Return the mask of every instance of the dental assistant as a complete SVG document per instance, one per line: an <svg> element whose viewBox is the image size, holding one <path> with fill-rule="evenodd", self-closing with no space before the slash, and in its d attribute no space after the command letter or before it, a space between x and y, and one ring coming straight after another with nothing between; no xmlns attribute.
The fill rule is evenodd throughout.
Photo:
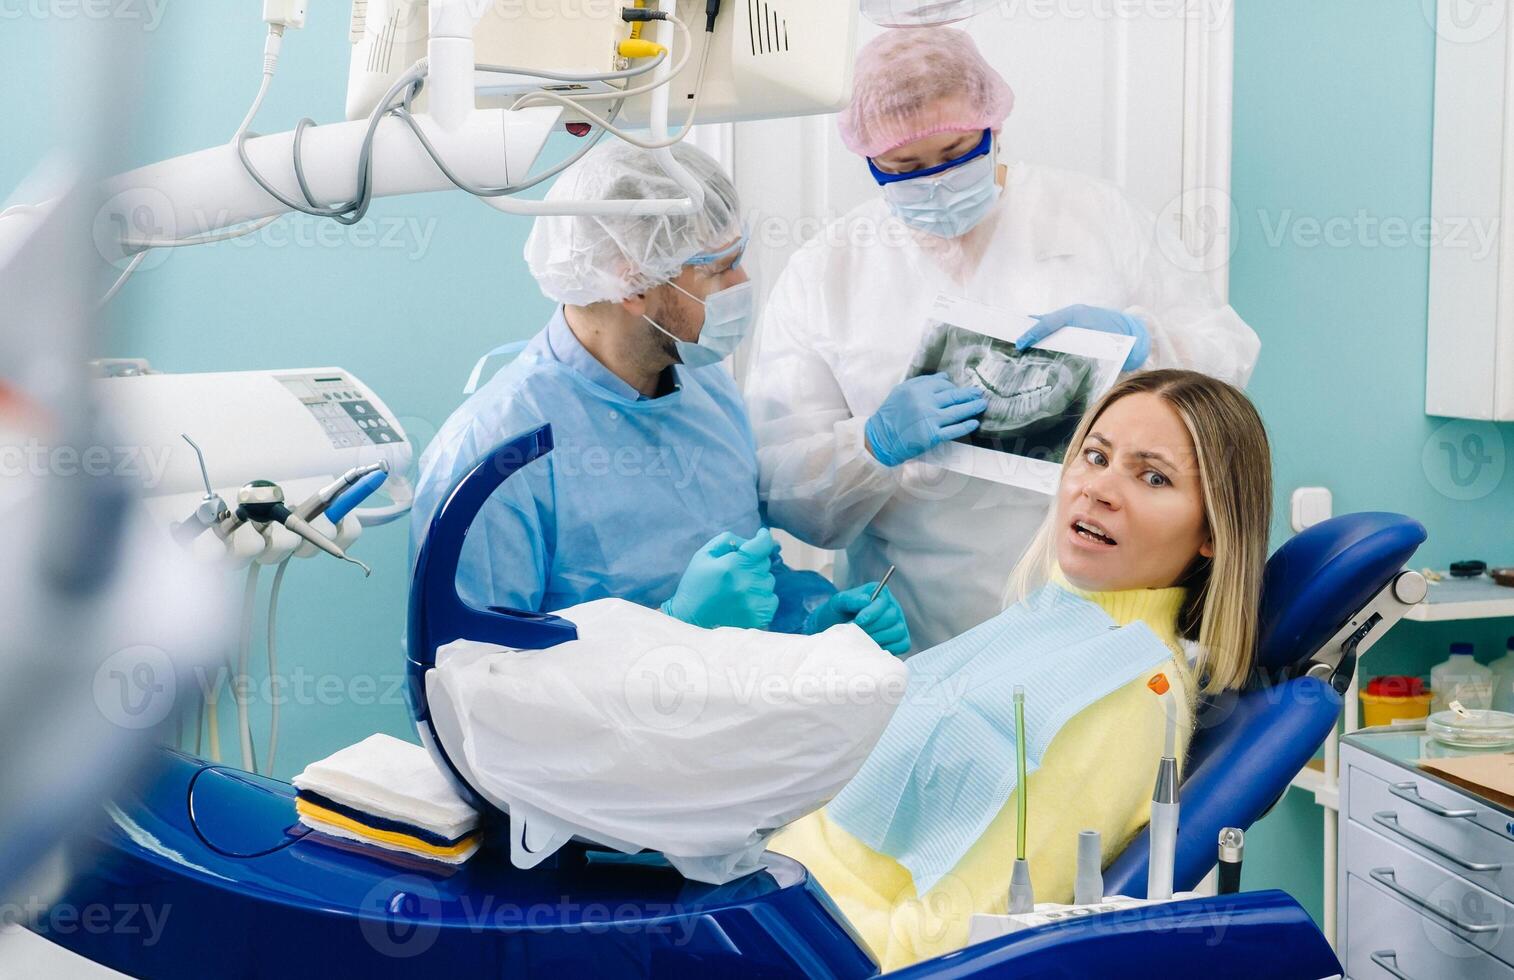
<svg viewBox="0 0 1514 980"><path fill-rule="evenodd" d="M846 549L845 582L876 580L889 566L918 651L945 641L996 615L1003 583L1047 511L1049 497L942 469L917 458L937 444L970 435L1016 392L996 390L996 378L962 387L942 373L901 380L921 345L933 299L940 292L1038 319L1016 345L1030 347L1066 325L1130 335L1135 343L1123 370L1164 367L1190 368L1242 387L1254 368L1260 341L1234 310L1216 299L1203 276L1173 264L1152 219L1108 182L1027 163L999 164L1000 132L1015 96L965 33L952 27L888 29L858 54L853 100L840 116L841 138L863 161L882 192L799 249L775 285L764 312L746 397L759 447L762 498L774 523L819 548Z"/></svg>
<svg viewBox="0 0 1514 980"><path fill-rule="evenodd" d="M884 648L901 653L909 647L909 633L897 603L887 589L874 601L866 585L839 594L823 577L784 566L759 506L754 442L743 403L723 362L746 333L752 316L752 284L740 266L744 244L735 189L713 158L680 143L671 152L703 188L704 204L692 214L555 216L538 218L526 246L526 258L543 294L563 305L517 357L451 415L423 456L411 527L412 556L454 483L503 441L549 422L555 450L517 472L485 504L466 538L457 576L458 593L474 606L549 612L607 596L628 599L701 627L777 628L814 633L843 622L856 622ZM547 201L682 199L686 194L654 153L617 142L598 147L556 181Z"/></svg>

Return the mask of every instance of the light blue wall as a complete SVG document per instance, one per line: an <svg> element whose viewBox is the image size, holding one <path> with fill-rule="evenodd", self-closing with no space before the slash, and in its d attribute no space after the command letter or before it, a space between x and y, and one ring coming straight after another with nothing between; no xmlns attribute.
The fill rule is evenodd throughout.
<svg viewBox="0 0 1514 980"><path fill-rule="evenodd" d="M1263 357L1251 387L1274 436L1279 515L1293 487L1323 484L1334 490L1337 510L1394 509L1419 517L1432 531L1422 562L1440 565L1466 554L1513 562L1514 475L1501 475L1477 501L1452 500L1450 464L1423 466L1423 452L1440 423L1423 415L1427 251L1420 247L1385 247L1364 238L1344 247L1310 246L1290 233L1333 218L1415 219L1428 214L1434 40L1417 0L1246 0L1237 11L1234 197L1240 217L1239 246L1232 265L1233 303L1264 338ZM110 353L148 357L165 371L200 371L341 364L384 395L421 445L450 410L475 355L494 344L529 335L549 312L518 259L527 228L457 194L378 203L368 223L374 239L323 238L312 220L286 218L256 242L181 251L131 283L116 306ZM397 526L367 533L355 551L377 569L372 580L333 562L305 561L291 567L283 606L282 671L309 681L283 712L280 775L377 730L407 734L406 712L395 688L405 599L405 532ZM152 59L131 156L141 164L228 139L255 91L262 41L257 2L169 3L158 29L145 33ZM292 34L260 127L285 130L302 115L337 119L345 83L346 3L314 2L307 30ZM1293 792L1253 833L1246 885L1285 887L1320 915L1320 811L1310 799ZM1370 656L1368 672L1423 672L1451 639L1472 638L1487 659L1514 625L1504 620L1470 627L1403 625ZM0 189L13 187L53 138L52 113L66 110L54 89L13 101L0 154ZM28 17L0 21L0 68L12 92L35 93L66 22ZM1514 448L1512 428L1483 426L1485 439ZM1273 535L1280 542L1288 529L1281 515Z"/></svg>
<svg viewBox="0 0 1514 980"><path fill-rule="evenodd" d="M499 214L459 193L379 201L365 222L350 231L306 217L287 217L251 239L171 252L161 267L144 266L113 305L109 354L147 357L160 370L183 372L339 365L355 373L384 397L418 446L424 446L459 400L459 391L478 354L500 343L531 335L551 312L520 260L528 223ZM280 673L291 679L282 719L277 774L287 777L311 761L377 731L413 736L399 683L407 590L406 525L400 523L366 533L353 552L374 567L373 578L331 560L306 560L290 565L280 606ZM249 107L260 77L264 30L257 0L236 3L168 2L157 29L143 31L150 64L128 166L140 165L227 141ZM68 111L53 91L39 84L76 21L27 17L0 20L0 67L11 91L28 93L13 100L0 146L0 191L8 195L55 137L51 113ZM349 5L343 0L317 0L305 30L288 34L279 71L256 128L269 132L290 129L303 114L329 122L343 118ZM253 714L260 758L266 742L266 705L258 704ZM223 750L235 753L229 707L222 707ZM254 643L254 677L263 677L260 619Z"/></svg>
<svg viewBox="0 0 1514 980"><path fill-rule="evenodd" d="M1460 501L1456 479L1471 480L1472 464L1463 458L1454 474L1436 431L1445 421L1424 416L1428 250L1394 242L1388 220L1416 220L1429 215L1435 38L1417 0L1244 0L1237 9L1233 194L1240 218L1239 246L1232 264L1232 303L1263 337L1263 353L1251 387L1273 439L1277 496L1275 543L1286 537L1288 496L1298 486L1325 485L1334 491L1336 513L1378 509L1407 513L1424 522L1431 536L1415 562L1443 567L1451 560L1474 556L1514 564L1514 476L1501 461L1514 451L1514 426L1473 426L1499 464L1488 464L1468 490L1480 498ZM1321 915L1321 812L1310 796L1295 790L1251 835L1246 887L1283 886ZM1367 657L1364 674L1425 673L1453 639L1472 639L1484 661L1498 654L1514 622L1498 620L1464 625L1402 624ZM1361 227L1342 247L1312 244L1311 223L1335 219Z"/></svg>

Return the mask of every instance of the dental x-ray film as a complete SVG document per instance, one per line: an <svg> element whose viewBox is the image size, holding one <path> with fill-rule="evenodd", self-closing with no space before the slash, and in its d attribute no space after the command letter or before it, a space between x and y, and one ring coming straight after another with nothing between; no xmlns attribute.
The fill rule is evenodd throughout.
<svg viewBox="0 0 1514 980"><path fill-rule="evenodd" d="M1013 342L1036 322L1032 316L1004 311L942 294L936 297L922 342L905 377L943 373L956 385L983 389L988 405L975 432L923 455L921 460L961 473L1046 494L1055 493L1062 462L1077 424L1088 407L1113 385L1135 339L1070 326L1056 332L1035 347L1021 350Z"/></svg>

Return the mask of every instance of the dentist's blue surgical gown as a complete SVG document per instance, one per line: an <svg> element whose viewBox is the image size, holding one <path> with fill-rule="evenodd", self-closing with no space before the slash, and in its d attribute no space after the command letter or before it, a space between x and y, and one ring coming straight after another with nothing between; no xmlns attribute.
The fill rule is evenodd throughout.
<svg viewBox="0 0 1514 980"><path fill-rule="evenodd" d="M545 422L552 425L555 450L508 478L481 510L465 541L456 583L463 599L476 606L551 611L603 597L617 597L655 608L672 596L695 550L724 530L749 538L765 524L757 496L758 467L752 433L737 386L723 366L673 366L675 390L650 400L601 364L574 336L560 309L518 356L452 414L423 455L411 522L412 559L434 514L457 479L500 443ZM780 608L772 629L798 632L806 612L834 592L834 586L814 573L792 571L775 559Z"/></svg>

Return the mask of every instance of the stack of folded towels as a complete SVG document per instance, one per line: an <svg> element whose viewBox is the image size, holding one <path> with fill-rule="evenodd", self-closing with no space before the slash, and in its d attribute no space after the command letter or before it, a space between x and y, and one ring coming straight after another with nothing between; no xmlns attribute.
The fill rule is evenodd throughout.
<svg viewBox="0 0 1514 980"><path fill-rule="evenodd" d="M424 748L380 733L308 766L293 782L297 790L296 808L301 824L321 833L409 855L458 865L469 859L479 848L478 815L458 794Z"/></svg>

